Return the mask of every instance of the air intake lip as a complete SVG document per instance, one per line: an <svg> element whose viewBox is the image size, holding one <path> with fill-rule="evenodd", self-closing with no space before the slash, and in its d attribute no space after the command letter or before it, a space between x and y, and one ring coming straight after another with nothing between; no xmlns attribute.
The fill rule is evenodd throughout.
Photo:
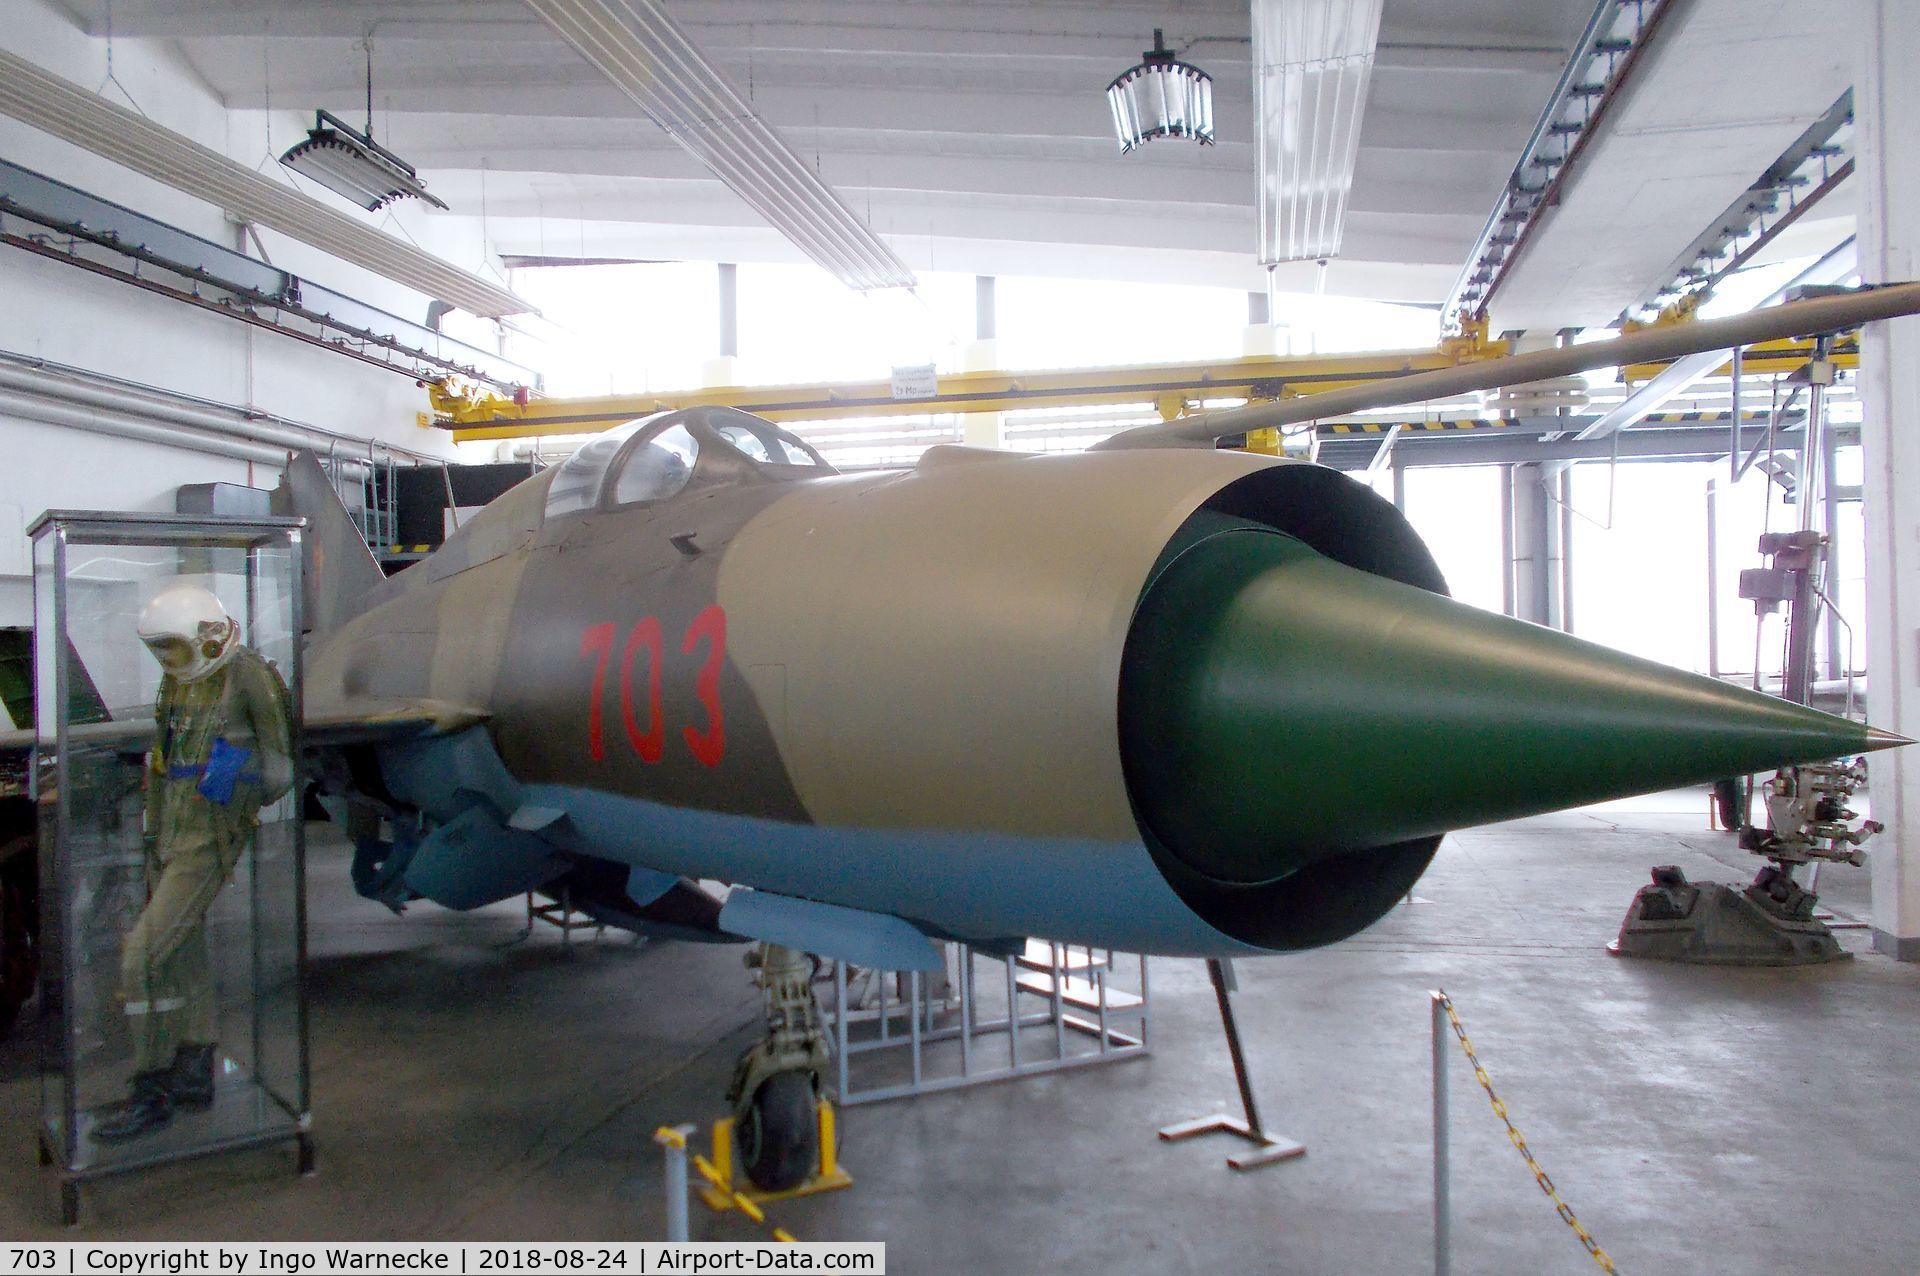
<svg viewBox="0 0 1920 1276"><path fill-rule="evenodd" d="M1363 892L1363 901L1322 900L1344 917L1375 911L1384 849L1389 870L1447 831L1893 746L1857 723L1448 599L1442 594L1341 562L1277 528L1207 509L1187 520L1134 613L1123 658L1119 701L1121 756L1136 823L1185 870L1223 889L1272 888L1294 880ZM1349 486L1378 505L1372 518L1387 529L1404 520L1364 488Z"/></svg>
<svg viewBox="0 0 1920 1276"><path fill-rule="evenodd" d="M1239 942L1275 951L1303 950L1339 941L1372 925L1406 895L1428 865L1442 840L1438 835L1321 860L1276 880L1236 883L1197 871L1160 838L1140 804L1139 750L1128 748L1126 726L1133 710L1124 673L1120 706L1123 764L1140 834L1161 873L1185 904L1210 925ZM1339 563L1440 594L1448 593L1445 581L1427 548L1398 510L1367 487L1325 467L1299 462L1265 467L1220 489L1170 540L1141 591L1143 601L1166 570L1184 552L1209 535L1233 528L1282 534Z"/></svg>

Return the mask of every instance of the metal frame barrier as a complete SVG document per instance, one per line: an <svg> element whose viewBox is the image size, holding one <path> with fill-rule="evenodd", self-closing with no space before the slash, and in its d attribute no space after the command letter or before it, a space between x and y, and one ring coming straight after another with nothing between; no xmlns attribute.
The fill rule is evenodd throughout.
<svg viewBox="0 0 1920 1276"><path fill-rule="evenodd" d="M831 1001L822 1011L833 1037L836 1073L831 1082L837 1104L847 1107L1115 1062L1148 1054L1148 975L1146 957L1062 943L1030 941L1023 952L1007 955L984 953L958 942L943 945L943 968L936 980L923 972L887 972L830 963ZM977 969L981 962L1003 968L982 980ZM877 993L876 1005L858 1004Z"/></svg>

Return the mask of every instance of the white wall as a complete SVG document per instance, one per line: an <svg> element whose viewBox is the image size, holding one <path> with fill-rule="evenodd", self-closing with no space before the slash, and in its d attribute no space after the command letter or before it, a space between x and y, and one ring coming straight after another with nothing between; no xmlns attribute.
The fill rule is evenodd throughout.
<svg viewBox="0 0 1920 1276"><path fill-rule="evenodd" d="M453 456L446 434L415 425L415 414L427 408L426 393L407 378L12 247L0 246L0 348L222 403L252 408L361 438L377 438L420 452ZM278 477L266 467L156 444L128 442L26 420L0 400L0 624L26 623L32 608L24 578L31 572L22 527L48 508L171 510L178 485L219 481L271 487ZM436 213L417 204L369 215L308 183L294 181L268 159L267 116L262 111L231 112L166 41L119 39L113 49L113 74L146 116L352 215L397 233L466 268L504 278L483 241L478 217ZM220 209L0 115L0 156L229 247L239 247L239 230ZM92 91L107 75L106 42L83 35L66 12L44 0L9 0L0 45ZM424 319L429 299L283 236L261 232L275 265L418 322ZM299 139L310 116L275 110L270 139L277 152ZM490 322L452 315L448 334L492 349L496 341ZM105 95L125 106L120 90L106 85Z"/></svg>
<svg viewBox="0 0 1920 1276"><path fill-rule="evenodd" d="M1920 497L1913 477L1920 472L1920 317L1866 325L1862 333L1862 372L1869 705L1876 726L1920 737ZM1875 0L1863 7L1859 36L1862 62L1856 88L1857 144L1863 200L1860 245L1861 278L1868 284L1914 280L1920 267L1920 160L1914 153L1911 124L1920 123L1920 88L1910 70L1920 51L1920 12L1907 0ZM1869 850L1875 948L1905 961L1920 961L1920 747L1909 746L1873 756L1872 814L1887 827Z"/></svg>

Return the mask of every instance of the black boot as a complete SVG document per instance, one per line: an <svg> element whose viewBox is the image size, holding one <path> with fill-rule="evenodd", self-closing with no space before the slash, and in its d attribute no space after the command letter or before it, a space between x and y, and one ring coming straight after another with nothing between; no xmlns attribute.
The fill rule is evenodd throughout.
<svg viewBox="0 0 1920 1276"><path fill-rule="evenodd" d="M171 1070L163 1069L136 1074L132 1081L130 1098L109 1117L93 1128L92 1137L98 1141L111 1143L132 1140L164 1127L172 1120L174 1106L170 1091Z"/></svg>
<svg viewBox="0 0 1920 1276"><path fill-rule="evenodd" d="M211 1044L179 1046L169 1074L170 1098L175 1106L184 1109L202 1110L211 1106L214 1096L214 1072L215 1046Z"/></svg>

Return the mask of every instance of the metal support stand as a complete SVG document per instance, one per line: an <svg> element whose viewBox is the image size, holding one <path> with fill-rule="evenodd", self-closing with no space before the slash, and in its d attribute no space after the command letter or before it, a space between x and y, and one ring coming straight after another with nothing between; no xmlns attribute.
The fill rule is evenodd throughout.
<svg viewBox="0 0 1920 1276"><path fill-rule="evenodd" d="M593 930L596 943L604 937L605 924L573 908L570 886L563 885L557 899L547 903L539 903L534 892L527 893L527 922L521 938L530 937L537 923L545 923L559 929L565 955L573 957L572 935L576 931Z"/></svg>
<svg viewBox="0 0 1920 1276"><path fill-rule="evenodd" d="M833 1038L834 1097L842 1108L1137 1058L1147 1053L1149 983L1146 957L1032 939L1018 952L979 952L964 944L945 945L947 973L853 971L843 963L833 962L831 1003L822 1012ZM989 963L984 976L976 968L981 960ZM867 979L864 995L855 989Z"/></svg>
<svg viewBox="0 0 1920 1276"><path fill-rule="evenodd" d="M1434 989L1430 994L1432 1079L1434 1269L1436 1276L1449 1276L1451 1267L1451 1221L1448 1089L1448 1026L1445 1014L1446 994Z"/></svg>
<svg viewBox="0 0 1920 1276"><path fill-rule="evenodd" d="M1227 1164L1234 1170L1246 1171L1305 1155L1306 1146L1293 1140L1268 1134L1261 1123L1230 997L1232 982L1230 967L1223 959L1208 959L1207 966L1215 993L1244 1111L1244 1120L1224 1114L1191 1119L1162 1128L1158 1133L1162 1141L1173 1142L1213 1132L1227 1132L1255 1144L1255 1150L1228 1157Z"/></svg>
<svg viewBox="0 0 1920 1276"><path fill-rule="evenodd" d="M687 1138L696 1131L691 1124L657 1130L653 1140L664 1149L665 1165L664 1187L665 1193L666 1241L684 1243L690 1240L689 1207L688 1154Z"/></svg>

